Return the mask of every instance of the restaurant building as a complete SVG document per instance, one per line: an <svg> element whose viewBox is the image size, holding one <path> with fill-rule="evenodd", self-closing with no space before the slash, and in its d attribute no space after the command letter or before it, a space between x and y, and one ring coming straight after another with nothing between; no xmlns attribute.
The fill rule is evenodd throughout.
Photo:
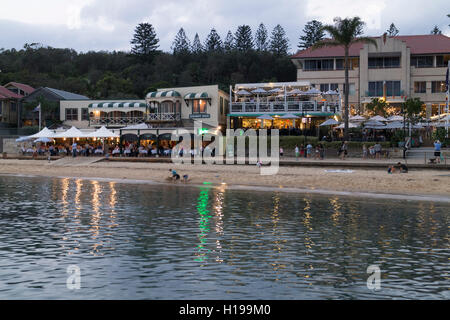
<svg viewBox="0 0 450 320"><path fill-rule="evenodd" d="M349 52L350 59L349 82L349 102L351 113L364 113L366 105L374 98L382 98L398 111L402 103L408 98L420 98L424 103L424 110L427 118L444 112L446 98L445 89L445 79L448 62L450 58L450 38L444 35L418 35L390 37L386 35L372 38L377 41L377 47L370 44L356 43L351 46ZM344 47L324 47L314 50L310 48L300 51L291 58L297 69L297 81L311 81L311 86L323 91L339 89L343 93L345 81L344 72Z"/></svg>
<svg viewBox="0 0 450 320"><path fill-rule="evenodd" d="M106 127L120 133L121 136L126 135L131 139L135 136L147 135L152 137L166 135L174 130L181 128L194 131L194 120L201 120L204 128L214 130L224 130L226 122L226 109L229 103L227 93L219 89L218 85L201 86L159 89L154 92L149 92L143 100L66 100L60 102L60 118L64 125L77 127L81 129Z"/></svg>
<svg viewBox="0 0 450 320"><path fill-rule="evenodd" d="M251 128L255 129L268 128L273 128L280 129L280 134L297 134L318 135L318 125L326 120L327 118L339 116L341 112L341 96L339 91L329 90L322 92L315 88L311 88L311 83L307 80L295 82L261 83L235 84L234 88L230 87L230 111L228 114L227 128L236 129L242 128L244 129Z"/></svg>

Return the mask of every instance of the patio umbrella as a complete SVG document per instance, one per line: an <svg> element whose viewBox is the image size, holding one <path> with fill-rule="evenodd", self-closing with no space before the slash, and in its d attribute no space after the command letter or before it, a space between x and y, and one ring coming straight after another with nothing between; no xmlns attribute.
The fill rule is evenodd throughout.
<svg viewBox="0 0 450 320"><path fill-rule="evenodd" d="M120 135L109 130L104 126L101 127L94 132L90 133L86 135L87 137L106 138L116 138Z"/></svg>
<svg viewBox="0 0 450 320"><path fill-rule="evenodd" d="M358 128L359 126L359 125L355 123L350 123L349 121L348 127L351 128ZM336 129L344 129L345 127L345 123L342 123L338 126L334 128Z"/></svg>
<svg viewBox="0 0 450 320"><path fill-rule="evenodd" d="M321 91L315 88L312 88L310 89L303 94L310 95L320 95L321 93Z"/></svg>
<svg viewBox="0 0 450 320"><path fill-rule="evenodd" d="M251 95L253 94L245 90L240 90L235 94L240 95Z"/></svg>
<svg viewBox="0 0 450 320"><path fill-rule="evenodd" d="M387 119L381 116L377 115L377 116L372 117L368 120L374 121L378 121L383 122L388 121Z"/></svg>
<svg viewBox="0 0 450 320"><path fill-rule="evenodd" d="M304 92L299 89L295 88L297 89L294 89L289 92L288 91L288 95L304 94Z"/></svg>
<svg viewBox="0 0 450 320"><path fill-rule="evenodd" d="M258 117L257 118L257 119L266 120L274 120L274 118L268 115L262 115Z"/></svg>
<svg viewBox="0 0 450 320"><path fill-rule="evenodd" d="M46 127L45 126L42 130L37 133L33 135L29 136L29 138L39 138L46 137L48 138L53 136L54 134L54 132Z"/></svg>
<svg viewBox="0 0 450 320"><path fill-rule="evenodd" d="M46 143L54 141L55 140L46 137L42 137L37 139L33 142L37 142Z"/></svg>
<svg viewBox="0 0 450 320"><path fill-rule="evenodd" d="M280 88L275 88L268 91L270 93L276 93L283 92L284 90Z"/></svg>
<svg viewBox="0 0 450 320"><path fill-rule="evenodd" d="M392 121L394 122L390 122L386 125L385 129L398 129L403 128L403 123L398 121Z"/></svg>
<svg viewBox="0 0 450 320"><path fill-rule="evenodd" d="M385 126L382 122L375 120L370 120L366 122L365 121L365 126Z"/></svg>
<svg viewBox="0 0 450 320"><path fill-rule="evenodd" d="M73 125L70 129L64 132L57 134L56 134L52 137L57 138L78 138L85 137L86 135L78 129L75 127Z"/></svg>
<svg viewBox="0 0 450 320"><path fill-rule="evenodd" d="M388 118L387 117L387 121L402 121L404 120L403 117L404 116L394 115L392 116Z"/></svg>
<svg viewBox="0 0 450 320"><path fill-rule="evenodd" d="M365 121L366 119L365 117L358 115L354 116L350 116L349 119L349 120L354 121Z"/></svg>
<svg viewBox="0 0 450 320"><path fill-rule="evenodd" d="M24 137L20 137L15 140L17 142L22 142L27 141L33 139L28 136L22 136Z"/></svg>
<svg viewBox="0 0 450 320"><path fill-rule="evenodd" d="M338 95L340 94L336 91L332 90L329 90L323 93L325 95Z"/></svg>
<svg viewBox="0 0 450 320"><path fill-rule="evenodd" d="M280 119L298 119L299 117L293 114L287 113L289 114L286 114L280 117Z"/></svg>
<svg viewBox="0 0 450 320"><path fill-rule="evenodd" d="M267 92L267 91L261 88L258 88L254 90L253 89L252 93L257 94L266 94Z"/></svg>
<svg viewBox="0 0 450 320"><path fill-rule="evenodd" d="M134 129L132 130L147 129L150 127L145 123L141 123L139 124L131 125L123 128L121 129L129 130Z"/></svg>
<svg viewBox="0 0 450 320"><path fill-rule="evenodd" d="M330 126L339 124L339 122L333 119L329 119L325 121L318 126ZM350 123L349 124L350 126Z"/></svg>

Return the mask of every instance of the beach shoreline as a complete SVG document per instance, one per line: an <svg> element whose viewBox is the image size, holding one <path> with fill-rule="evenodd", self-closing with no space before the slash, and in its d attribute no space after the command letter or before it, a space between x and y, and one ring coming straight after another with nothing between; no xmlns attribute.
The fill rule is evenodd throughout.
<svg viewBox="0 0 450 320"><path fill-rule="evenodd" d="M399 199L450 202L450 175L438 170L417 170L411 171L407 174L389 174L384 170L356 168L350 171L345 170L334 172L337 167L280 167L277 175L260 176L260 169L253 165L199 165L164 163L125 163L102 161L87 165L75 162L65 165L58 165L41 160L2 160L0 162L0 175L39 176L59 178L71 178L113 181L125 183L170 184L184 186L204 186L223 187L233 190L275 191L295 193L307 193L380 198L385 199ZM168 181L169 169L175 169L182 177L185 173L190 177L188 182L174 182Z"/></svg>

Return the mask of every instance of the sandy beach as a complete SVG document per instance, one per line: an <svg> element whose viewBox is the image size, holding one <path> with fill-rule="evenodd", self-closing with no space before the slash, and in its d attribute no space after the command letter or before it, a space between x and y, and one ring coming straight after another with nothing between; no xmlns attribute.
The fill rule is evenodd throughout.
<svg viewBox="0 0 450 320"><path fill-rule="evenodd" d="M164 163L101 162L86 164L74 162L67 165L58 165L39 160L0 160L0 174L14 174L58 177L107 178L125 180L141 180L170 183L167 179L170 168L174 169L181 175L187 174L189 178L188 184L196 185L208 182L214 184L226 184L230 186L293 188L316 190L375 193L406 195L431 196L450 197L450 175L448 171L436 170L412 170L407 174L387 174L386 170L367 169L357 168L350 172L327 172L327 170L336 170L336 168L318 167L280 167L278 174L266 176L260 175L260 169L255 166L243 165L195 165Z"/></svg>

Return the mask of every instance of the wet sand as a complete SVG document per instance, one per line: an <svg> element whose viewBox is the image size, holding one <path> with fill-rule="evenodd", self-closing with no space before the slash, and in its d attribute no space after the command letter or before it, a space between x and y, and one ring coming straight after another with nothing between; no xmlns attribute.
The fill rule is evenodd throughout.
<svg viewBox="0 0 450 320"><path fill-rule="evenodd" d="M325 192L347 192L351 194L370 193L418 196L436 196L450 199L450 172L443 170L412 170L407 174L387 174L386 170L356 168L351 172L327 172L327 170L336 170L336 168L318 167L280 167L277 174L264 176L260 174L260 169L254 165L196 165L165 163L99 162L91 164L72 162L66 165L57 165L55 161L51 163L41 160L0 160L0 174L11 174L32 175L52 177L72 177L117 179L124 181L132 180L149 181L160 183L174 183L168 181L169 169L174 169L182 176L186 174L190 177L187 184L200 185L206 182L215 185L225 184L231 187L249 189L278 188L284 188L289 192L307 190ZM181 182L173 182L177 184L184 184Z"/></svg>

